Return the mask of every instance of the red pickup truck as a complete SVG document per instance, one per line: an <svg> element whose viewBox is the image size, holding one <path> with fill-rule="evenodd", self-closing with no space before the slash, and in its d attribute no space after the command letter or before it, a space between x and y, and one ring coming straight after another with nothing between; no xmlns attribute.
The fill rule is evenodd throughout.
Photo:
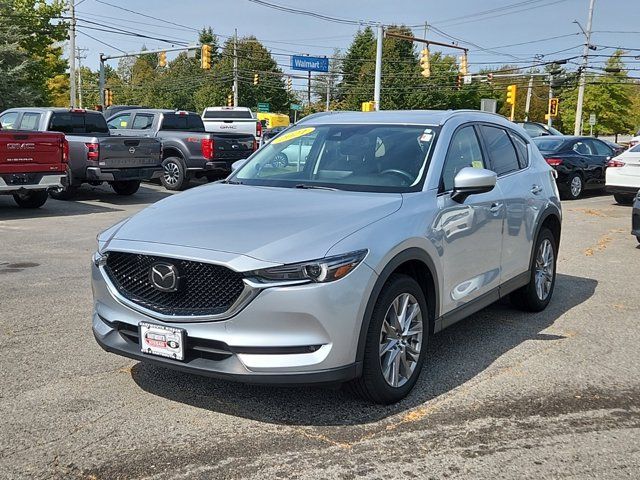
<svg viewBox="0 0 640 480"><path fill-rule="evenodd" d="M0 126L0 194L11 194L19 206L25 208L38 208L46 202L49 190L60 189L66 184L66 169L68 161L69 149L67 141L63 133L53 132L36 132L12 130L2 131Z"/></svg>

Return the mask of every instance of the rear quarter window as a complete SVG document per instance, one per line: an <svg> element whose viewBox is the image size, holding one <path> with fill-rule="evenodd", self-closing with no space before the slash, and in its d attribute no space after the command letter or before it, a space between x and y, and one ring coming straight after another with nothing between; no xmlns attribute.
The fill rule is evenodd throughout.
<svg viewBox="0 0 640 480"><path fill-rule="evenodd" d="M515 148L506 130L496 127L485 125L481 125L480 130L482 134L487 151L491 167L495 172L499 176L520 170L520 166Z"/></svg>
<svg viewBox="0 0 640 480"><path fill-rule="evenodd" d="M109 134L107 123L103 115L99 113L87 112L53 112L50 122L48 130L55 131L67 134L76 134L80 135L87 134Z"/></svg>
<svg viewBox="0 0 640 480"><path fill-rule="evenodd" d="M204 132L204 125L201 118L199 116L192 114L187 115L171 114L165 114L161 125L160 130L186 131L193 132Z"/></svg>

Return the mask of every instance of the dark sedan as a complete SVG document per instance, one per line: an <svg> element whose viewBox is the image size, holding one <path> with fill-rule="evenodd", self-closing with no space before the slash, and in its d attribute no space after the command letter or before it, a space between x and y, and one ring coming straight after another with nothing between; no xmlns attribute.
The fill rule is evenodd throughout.
<svg viewBox="0 0 640 480"><path fill-rule="evenodd" d="M553 167L558 173L557 182L559 190L564 199L578 199L586 189L603 189L605 185L605 170L608 162L614 155L614 150L602 141L591 137L571 136L545 136L532 139L549 165Z"/></svg>

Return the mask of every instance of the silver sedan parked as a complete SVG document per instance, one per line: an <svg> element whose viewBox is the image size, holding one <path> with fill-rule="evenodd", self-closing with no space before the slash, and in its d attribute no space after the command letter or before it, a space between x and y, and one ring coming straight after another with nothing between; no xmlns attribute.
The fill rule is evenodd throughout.
<svg viewBox="0 0 640 480"><path fill-rule="evenodd" d="M354 390L373 402L390 403L404 398L413 387L425 362L426 345L433 334L509 294L515 306L535 312L544 309L552 297L561 227L561 209L553 173L523 129L497 115L467 111L392 111L371 113L347 112L316 116L284 132L245 161L226 181L192 189L161 201L100 234L92 272L94 298L93 333L104 350L180 370L249 382L294 383L349 382ZM278 162L283 150L304 152L304 162Z"/></svg>

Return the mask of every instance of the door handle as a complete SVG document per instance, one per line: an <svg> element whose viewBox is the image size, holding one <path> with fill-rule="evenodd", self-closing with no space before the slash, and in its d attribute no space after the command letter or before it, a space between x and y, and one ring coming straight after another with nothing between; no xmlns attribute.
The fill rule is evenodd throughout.
<svg viewBox="0 0 640 480"><path fill-rule="evenodd" d="M539 186L534 184L531 189L531 193L536 194L536 195L542 192L543 188Z"/></svg>
<svg viewBox="0 0 640 480"><path fill-rule="evenodd" d="M490 209L489 209L491 213L498 213L504 204L496 202L491 205Z"/></svg>

